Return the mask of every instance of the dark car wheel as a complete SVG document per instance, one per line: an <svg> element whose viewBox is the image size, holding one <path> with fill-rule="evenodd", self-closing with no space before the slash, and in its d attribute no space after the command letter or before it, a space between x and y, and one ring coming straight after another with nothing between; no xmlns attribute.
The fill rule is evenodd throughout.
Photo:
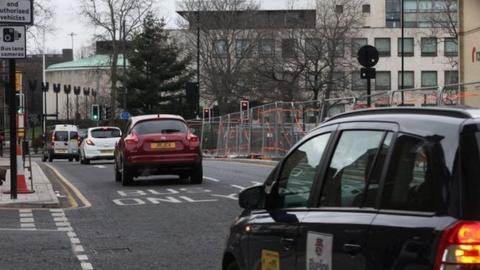
<svg viewBox="0 0 480 270"><path fill-rule="evenodd" d="M120 182L122 180L122 176L118 169L117 162L115 162L114 165L115 180L116 182Z"/></svg>
<svg viewBox="0 0 480 270"><path fill-rule="evenodd" d="M200 165L196 167L193 171L190 176L190 182L193 184L202 184L203 180L203 167L200 163Z"/></svg>
<svg viewBox="0 0 480 270"><path fill-rule="evenodd" d="M121 181L123 186L128 186L132 184L133 180L133 176L132 174L126 166L125 163L122 163L121 176Z"/></svg>
<svg viewBox="0 0 480 270"><path fill-rule="evenodd" d="M69 162L73 162L73 158L71 157L69 158L68 159Z"/></svg>
<svg viewBox="0 0 480 270"><path fill-rule="evenodd" d="M238 265L235 261L231 261L233 262L230 262L226 268L226 270L238 270L240 269Z"/></svg>

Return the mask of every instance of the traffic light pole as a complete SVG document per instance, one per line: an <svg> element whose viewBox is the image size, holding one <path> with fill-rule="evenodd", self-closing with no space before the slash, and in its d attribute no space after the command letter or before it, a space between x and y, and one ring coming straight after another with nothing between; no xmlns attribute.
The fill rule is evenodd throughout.
<svg viewBox="0 0 480 270"><path fill-rule="evenodd" d="M9 59L9 93L8 97L9 101L9 107L10 129L10 172L11 190L10 194L12 199L17 199L17 159L16 146L17 142L16 133L16 71L16 64L15 59Z"/></svg>

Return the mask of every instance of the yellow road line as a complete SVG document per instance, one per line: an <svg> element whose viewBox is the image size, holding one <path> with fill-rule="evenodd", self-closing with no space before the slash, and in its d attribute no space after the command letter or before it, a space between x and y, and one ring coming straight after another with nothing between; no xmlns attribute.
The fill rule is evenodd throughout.
<svg viewBox="0 0 480 270"><path fill-rule="evenodd" d="M81 201L85 208L86 207L90 207L92 206L91 204L85 196L68 180L60 174L60 172L55 168L49 164L44 164L47 166L60 178L60 180L72 190L80 201ZM78 208L78 203L77 206Z"/></svg>

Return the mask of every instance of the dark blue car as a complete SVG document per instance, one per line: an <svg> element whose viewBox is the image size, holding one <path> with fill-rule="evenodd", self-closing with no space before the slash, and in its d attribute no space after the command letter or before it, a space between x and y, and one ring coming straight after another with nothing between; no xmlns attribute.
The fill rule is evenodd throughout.
<svg viewBox="0 0 480 270"><path fill-rule="evenodd" d="M349 112L329 119L296 144L272 172L263 185L249 188L240 193L239 203L244 210L232 226L223 258L223 269L308 269L362 270L393 269L415 270L426 269L480 269L480 110L453 108L384 108Z"/></svg>

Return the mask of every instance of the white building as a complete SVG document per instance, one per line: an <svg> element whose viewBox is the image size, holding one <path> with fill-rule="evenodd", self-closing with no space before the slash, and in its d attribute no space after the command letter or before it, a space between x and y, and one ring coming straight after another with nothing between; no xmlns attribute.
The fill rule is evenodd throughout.
<svg viewBox="0 0 480 270"><path fill-rule="evenodd" d="M458 43L444 27L440 27L442 21L448 21L448 14L452 15L453 23L456 24L457 13L455 1L451 0L403 0L404 4L404 72L404 89L428 87L458 83ZM401 0L365 0L361 10L364 20L364 24L359 30L356 36L344 41L345 45L342 53L348 61L356 62L356 53L361 46L368 44L376 47L380 55L380 59L376 67L376 78L372 83L373 91L396 90L401 88L402 55L401 50ZM286 39L291 39L286 32L290 32L300 25L306 29L315 28L315 17L310 16L316 9L304 9L300 10L261 10L256 12L257 20L251 20L258 24L250 24L253 31L265 31L271 28L279 34L274 38L269 40L259 40L253 57L265 57L269 55L277 55L281 56L289 54L285 49L292 50ZM351 83L347 86L357 95L365 95L366 81L360 78L359 71L350 75L345 75ZM236 53L226 51L227 44L236 42L234 48L241 48L245 42L240 36L231 41L219 40L212 46L220 57L225 58L228 53ZM197 17L196 13L178 12L186 19L191 18L190 27L194 30ZM207 21L215 17L214 13L208 11L208 18L201 19ZM446 10L445 1L453 4ZM342 12L343 7L337 5L337 12ZM292 19L296 20L293 26L288 26ZM213 31L218 31L218 26L212 26ZM300 40L304 45L308 40Z"/></svg>

